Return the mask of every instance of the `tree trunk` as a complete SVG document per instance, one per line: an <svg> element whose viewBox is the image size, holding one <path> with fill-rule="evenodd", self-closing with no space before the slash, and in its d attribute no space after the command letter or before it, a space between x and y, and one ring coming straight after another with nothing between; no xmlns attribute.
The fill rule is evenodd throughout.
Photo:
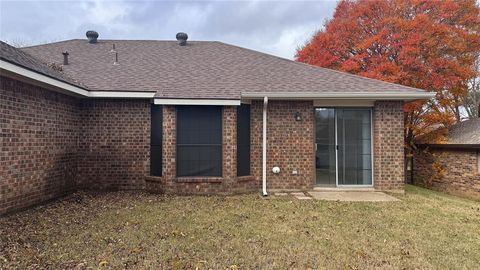
<svg viewBox="0 0 480 270"><path fill-rule="evenodd" d="M458 106L455 106L454 114L455 114L456 121L457 123L461 121L461 117L460 110Z"/></svg>
<svg viewBox="0 0 480 270"><path fill-rule="evenodd" d="M408 178L408 165L409 161L412 157L413 152L414 138L413 129L411 128L413 123L413 113L405 113L405 132L404 136L405 140L404 163L404 168L405 176L404 174L405 180L404 178L406 184L413 184L413 176L414 175L410 174L410 183L409 183Z"/></svg>

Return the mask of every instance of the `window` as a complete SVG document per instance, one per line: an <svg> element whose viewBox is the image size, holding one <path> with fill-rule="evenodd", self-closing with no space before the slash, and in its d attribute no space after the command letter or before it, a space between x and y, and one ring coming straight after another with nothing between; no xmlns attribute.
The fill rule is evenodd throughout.
<svg viewBox="0 0 480 270"><path fill-rule="evenodd" d="M246 104L241 104L243 105L237 107L237 176L245 176L250 175L250 105Z"/></svg>
<svg viewBox="0 0 480 270"><path fill-rule="evenodd" d="M181 177L196 176L222 176L222 107L218 106L177 106L177 156L176 160L177 176Z"/></svg>
<svg viewBox="0 0 480 270"><path fill-rule="evenodd" d="M151 128L150 161L150 174L153 176L162 176L162 145L163 131L162 127L163 119L162 106L151 104Z"/></svg>

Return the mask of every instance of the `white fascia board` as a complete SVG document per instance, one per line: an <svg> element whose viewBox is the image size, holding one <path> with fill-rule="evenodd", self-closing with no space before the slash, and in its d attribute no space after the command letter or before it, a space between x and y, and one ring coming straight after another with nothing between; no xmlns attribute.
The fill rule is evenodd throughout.
<svg viewBox="0 0 480 270"><path fill-rule="evenodd" d="M55 87L60 88L78 95L85 97L89 97L89 92L86 90L81 88L61 81L39 73L30 70L11 63L7 62L3 60L0 60L0 68L13 73L35 80Z"/></svg>
<svg viewBox="0 0 480 270"><path fill-rule="evenodd" d="M95 98L134 98L132 99L139 98L153 98L155 94L155 92L139 92L133 91L135 92L129 91L131 92L125 91L89 91L89 93L88 97Z"/></svg>
<svg viewBox="0 0 480 270"><path fill-rule="evenodd" d="M300 100L323 99L363 99L386 100L407 100L428 99L434 97L436 93L428 92L418 92L400 93L402 92L394 93L378 93L356 92L346 92L340 93L336 92L314 93L290 92L283 93L275 92L254 92L250 93L246 92L247 93L242 93L242 98L251 99L262 99L266 96L270 99L283 99Z"/></svg>
<svg viewBox="0 0 480 270"><path fill-rule="evenodd" d="M230 106L240 106L241 102L241 100L232 100L210 99L169 99L155 98L154 100L154 104L159 105L209 105Z"/></svg>

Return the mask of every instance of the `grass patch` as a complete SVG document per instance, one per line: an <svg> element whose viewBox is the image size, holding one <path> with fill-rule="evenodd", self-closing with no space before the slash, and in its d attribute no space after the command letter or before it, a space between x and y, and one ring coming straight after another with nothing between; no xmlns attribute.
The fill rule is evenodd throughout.
<svg viewBox="0 0 480 270"><path fill-rule="evenodd" d="M84 269L88 267L111 269L127 268L138 269L236 269L282 269L289 268L368 269L459 268L472 269L480 266L480 203L408 185L405 196L399 196L402 202L370 203L359 203L312 201L300 201L290 197L276 197L262 198L257 195L198 197L172 197L130 192L102 193L77 193L50 204L5 217L0 218L0 269L19 268Z"/></svg>

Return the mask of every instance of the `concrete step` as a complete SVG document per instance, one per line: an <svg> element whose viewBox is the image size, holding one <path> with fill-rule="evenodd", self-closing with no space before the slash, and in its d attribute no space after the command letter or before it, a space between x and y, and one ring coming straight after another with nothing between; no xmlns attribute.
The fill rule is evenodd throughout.
<svg viewBox="0 0 480 270"><path fill-rule="evenodd" d="M386 194L382 192L367 192L363 191L355 192L350 192L339 191L335 192L309 192L309 195L318 200L337 201L360 202L380 202L399 201L399 199L390 195Z"/></svg>
<svg viewBox="0 0 480 270"><path fill-rule="evenodd" d="M376 190L372 187L314 187L313 190L317 192L361 192L363 191L368 192L372 192Z"/></svg>

